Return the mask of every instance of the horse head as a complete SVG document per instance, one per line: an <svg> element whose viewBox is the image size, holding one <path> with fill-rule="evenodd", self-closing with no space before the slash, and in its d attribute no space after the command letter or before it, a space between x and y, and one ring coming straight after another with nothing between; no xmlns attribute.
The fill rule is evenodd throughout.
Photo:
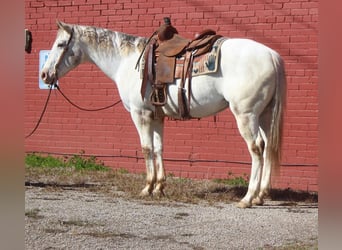
<svg viewBox="0 0 342 250"><path fill-rule="evenodd" d="M57 21L58 31L56 39L51 49L49 56L42 69L40 74L42 79L46 84L51 85L55 84L58 79L62 77L82 62L83 58L83 54L81 50L80 46L77 42L74 26L73 25L64 23L60 21Z"/></svg>

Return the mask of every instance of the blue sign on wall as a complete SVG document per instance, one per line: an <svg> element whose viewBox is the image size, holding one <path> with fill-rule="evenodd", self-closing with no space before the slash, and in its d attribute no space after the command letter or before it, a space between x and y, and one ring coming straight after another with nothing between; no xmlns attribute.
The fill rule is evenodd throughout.
<svg viewBox="0 0 342 250"><path fill-rule="evenodd" d="M45 63L46 62L50 52L50 50L41 50L39 53L39 89L49 89L49 86L43 82L43 81L40 76L41 69L42 69ZM58 81L56 83L58 86ZM56 88L54 87L53 87L54 89Z"/></svg>

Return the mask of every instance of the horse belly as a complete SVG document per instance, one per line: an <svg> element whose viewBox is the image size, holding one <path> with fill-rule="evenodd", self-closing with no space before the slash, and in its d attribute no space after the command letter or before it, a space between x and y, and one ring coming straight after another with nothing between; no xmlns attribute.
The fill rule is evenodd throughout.
<svg viewBox="0 0 342 250"><path fill-rule="evenodd" d="M190 113L191 117L198 118L214 115L219 112L225 109L229 106L228 102L224 99L223 95L218 92L215 86L215 79L207 76L197 76L192 79L191 93L190 104ZM178 88L179 84L176 80L176 84L172 84L168 86L168 100L163 109L166 116L175 118L179 117L178 107L179 109L178 100ZM186 103L188 108L188 92L188 86L185 86L185 90L187 102Z"/></svg>

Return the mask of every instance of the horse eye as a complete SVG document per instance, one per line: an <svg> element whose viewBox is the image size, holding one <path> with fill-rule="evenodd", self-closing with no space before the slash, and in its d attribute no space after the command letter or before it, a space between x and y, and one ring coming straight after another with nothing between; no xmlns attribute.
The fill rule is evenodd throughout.
<svg viewBox="0 0 342 250"><path fill-rule="evenodd" d="M58 48L62 48L66 47L66 44L67 43L63 42L58 44L57 45Z"/></svg>

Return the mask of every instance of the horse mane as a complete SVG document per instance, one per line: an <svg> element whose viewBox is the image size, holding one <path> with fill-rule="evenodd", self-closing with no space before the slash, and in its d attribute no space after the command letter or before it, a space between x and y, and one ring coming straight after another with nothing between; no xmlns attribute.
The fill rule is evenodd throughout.
<svg viewBox="0 0 342 250"><path fill-rule="evenodd" d="M92 26L74 25L74 30L78 33L81 40L86 42L87 44L95 46L104 50L110 53L118 53L123 56L127 56L135 52L140 54L143 50L147 41L147 38L141 37L136 36L116 31L109 30L109 29Z"/></svg>

